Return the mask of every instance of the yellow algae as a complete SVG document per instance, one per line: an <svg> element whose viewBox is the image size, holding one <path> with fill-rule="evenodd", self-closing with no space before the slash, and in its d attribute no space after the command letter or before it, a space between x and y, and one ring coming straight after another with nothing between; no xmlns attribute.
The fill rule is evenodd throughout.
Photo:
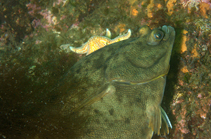
<svg viewBox="0 0 211 139"><path fill-rule="evenodd" d="M162 9L164 7L160 4L157 4L158 9Z"/></svg>
<svg viewBox="0 0 211 139"><path fill-rule="evenodd" d="M132 8L131 11L132 16L134 16L134 17L138 15L138 11L134 8Z"/></svg>
<svg viewBox="0 0 211 139"><path fill-rule="evenodd" d="M120 33L124 31L125 31L125 27L126 25L122 23L119 23L114 29L115 33L116 32L120 31Z"/></svg>
<svg viewBox="0 0 211 139"><path fill-rule="evenodd" d="M186 40L187 42L187 36L185 35L189 32L187 30L183 30L182 33L183 34L182 38L181 49L181 53L185 52L186 50L187 52Z"/></svg>
<svg viewBox="0 0 211 139"><path fill-rule="evenodd" d="M132 6L136 4L133 4L138 1L136 0L129 0L130 6L130 16L133 16L134 17L138 15L138 11L136 7Z"/></svg>
<svg viewBox="0 0 211 139"><path fill-rule="evenodd" d="M163 7L162 4L158 3L158 1L150 0L150 2L147 7L147 15L150 19L151 18L153 17L153 13L154 13L160 9L164 8ZM144 4L142 1L142 6Z"/></svg>
<svg viewBox="0 0 211 139"><path fill-rule="evenodd" d="M196 49L197 45L195 43L193 50L192 48L191 55L192 53L191 57L196 58L200 57L199 56L199 55Z"/></svg>
<svg viewBox="0 0 211 139"><path fill-rule="evenodd" d="M207 11L210 10L211 10L210 7L211 6L207 3L204 2L200 3L199 7L201 15L206 18L208 18Z"/></svg>
<svg viewBox="0 0 211 139"><path fill-rule="evenodd" d="M152 11L153 13L154 4L154 0L150 0L150 3L147 7L147 16L150 18L154 17L153 16Z"/></svg>
<svg viewBox="0 0 211 139"><path fill-rule="evenodd" d="M171 15L172 15L173 11L173 8L177 0L169 0L167 3L168 14Z"/></svg>
<svg viewBox="0 0 211 139"><path fill-rule="evenodd" d="M189 72L187 68L187 66L185 66L180 70L184 73L185 73Z"/></svg>

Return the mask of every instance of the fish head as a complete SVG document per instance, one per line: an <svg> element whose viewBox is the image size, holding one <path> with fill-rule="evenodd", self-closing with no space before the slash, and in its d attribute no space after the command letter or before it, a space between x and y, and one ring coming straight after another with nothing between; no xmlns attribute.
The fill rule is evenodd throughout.
<svg viewBox="0 0 211 139"><path fill-rule="evenodd" d="M162 76L164 76L168 73L169 67L169 63L175 37L175 31L173 27L164 25L164 26L152 30L147 26L141 27L139 31L140 35L139 37L127 42L129 43L122 44L122 47L117 50L115 54L109 62L108 65L109 65L106 71L106 75L109 81L113 81L131 83L143 83L148 82Z"/></svg>

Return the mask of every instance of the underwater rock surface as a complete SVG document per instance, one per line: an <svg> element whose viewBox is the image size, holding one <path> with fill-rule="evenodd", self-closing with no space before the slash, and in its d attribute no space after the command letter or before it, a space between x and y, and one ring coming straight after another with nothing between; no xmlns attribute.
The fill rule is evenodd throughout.
<svg viewBox="0 0 211 139"><path fill-rule="evenodd" d="M210 56L211 52L211 28L209 20L211 17L211 11L210 2L205 0L201 1L197 0L169 0L165 2L160 0L154 1L140 0L130 1L126 0L108 1L85 0L77 1L55 0L51 1L23 0L16 0L0 2L1 9L0 16L0 47L1 67L2 71L0 74L3 78L0 93L0 132L0 137L5 138L30 138L36 136L43 137L60 138L69 135L75 136L75 132L71 132L70 126L66 127L66 122L71 123L71 119L66 118L56 114L54 116L52 109L62 108L62 101L59 101L59 96L57 92L52 92L52 88L55 87L59 80L70 68L74 64L84 56L60 51L59 46L68 43L72 46L79 47L93 35L102 36L107 27L112 33L111 39L125 33L129 27L132 31L131 39L139 36L138 30L141 25L147 25L151 28L154 28L165 25L172 25L177 33L170 63L170 68L165 89L165 94L163 97L162 105L169 117L173 126L166 138L176 139L179 138L209 138L211 135L210 131L211 119L211 60ZM163 139L163 137L154 134L152 139ZM57 103L57 108L54 107L54 103ZM44 118L50 116L54 118ZM76 129L78 125L73 125ZM47 123L55 123L50 125Z"/></svg>

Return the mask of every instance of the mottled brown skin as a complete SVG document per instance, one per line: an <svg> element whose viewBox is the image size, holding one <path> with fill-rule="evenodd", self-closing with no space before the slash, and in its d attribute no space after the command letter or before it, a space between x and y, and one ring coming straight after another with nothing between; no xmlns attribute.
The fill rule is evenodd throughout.
<svg viewBox="0 0 211 139"><path fill-rule="evenodd" d="M61 101L63 104L60 112L61 116L66 116L71 119L71 123L66 123L72 126L71 132L74 134L71 138L82 138L86 139L91 138L128 138L133 138L150 139L154 132L160 135L161 120L162 114L160 105L162 100L166 81L165 77L168 72L171 53L175 37L175 30L171 27L163 26L162 28L151 30L147 26L143 26L140 30L140 37L126 40L109 45L83 58L75 64L63 78L59 81L59 85L55 87L54 91L58 91L62 96ZM164 122L166 128L164 133L168 133L168 123Z"/></svg>

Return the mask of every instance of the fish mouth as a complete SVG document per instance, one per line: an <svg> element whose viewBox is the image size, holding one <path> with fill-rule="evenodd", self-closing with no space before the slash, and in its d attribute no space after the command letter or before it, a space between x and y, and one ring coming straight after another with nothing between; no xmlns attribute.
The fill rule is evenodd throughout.
<svg viewBox="0 0 211 139"><path fill-rule="evenodd" d="M164 25L164 27L163 25L161 29L165 32L165 35L163 39L164 40L166 41L167 40L171 37L174 37L175 35L175 31L173 27Z"/></svg>

